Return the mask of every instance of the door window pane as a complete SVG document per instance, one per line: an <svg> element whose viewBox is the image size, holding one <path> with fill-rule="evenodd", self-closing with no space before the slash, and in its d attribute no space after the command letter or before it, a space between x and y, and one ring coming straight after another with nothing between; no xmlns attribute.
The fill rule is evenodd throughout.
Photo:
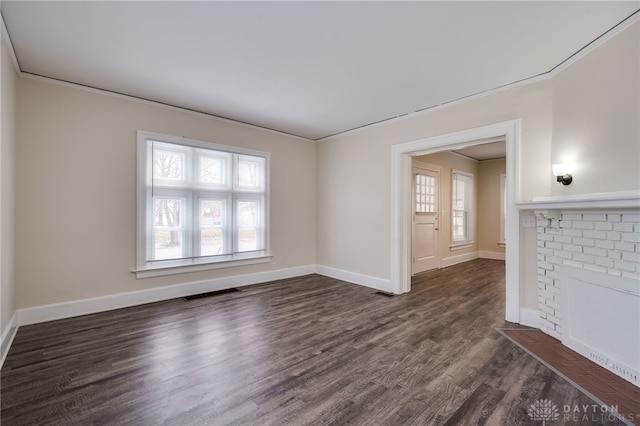
<svg viewBox="0 0 640 426"><path fill-rule="evenodd" d="M436 205L435 207L436 199L435 200L436 193L436 181L435 177L420 174L416 174L416 204L415 209L416 213L435 213Z"/></svg>

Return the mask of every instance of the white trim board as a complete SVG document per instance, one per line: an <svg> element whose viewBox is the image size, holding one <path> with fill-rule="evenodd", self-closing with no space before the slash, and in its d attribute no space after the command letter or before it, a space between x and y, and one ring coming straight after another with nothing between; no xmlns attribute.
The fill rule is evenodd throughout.
<svg viewBox="0 0 640 426"><path fill-rule="evenodd" d="M10 348L12 344L18 329L17 318L17 312L14 313L5 329L0 338L0 368L1 368L5 360Z"/></svg>
<svg viewBox="0 0 640 426"><path fill-rule="evenodd" d="M505 260L505 254L504 252L500 252L486 251L482 250L478 251L478 257L483 259L500 260Z"/></svg>
<svg viewBox="0 0 640 426"><path fill-rule="evenodd" d="M531 202L526 202L518 203L517 207L522 210L562 209L591 209L640 208L640 190L630 190L626 191L621 191L602 193L592 193L562 196L554 196L534 197Z"/></svg>
<svg viewBox="0 0 640 426"><path fill-rule="evenodd" d="M311 274L315 272L315 265L303 266L251 274L239 275L173 285L111 295L20 309L17 312L19 326L32 324L95 313L160 301L196 294L261 283Z"/></svg>
<svg viewBox="0 0 640 426"><path fill-rule="evenodd" d="M318 273L318 274L390 293L391 285L389 280L319 265L307 265L298 267L263 272L252 274L239 275L185 283L136 291L45 305L28 308L18 309L15 316L17 326L22 326L95 313L161 301L201 293L245 286Z"/></svg>
<svg viewBox="0 0 640 426"><path fill-rule="evenodd" d="M468 253L442 258L442 262L441 264L443 268L455 265L476 259L479 257L477 251L473 251Z"/></svg>
<svg viewBox="0 0 640 426"><path fill-rule="evenodd" d="M359 285L390 293L393 291L390 280L348 271L326 266L316 265L316 273L321 275Z"/></svg>
<svg viewBox="0 0 640 426"><path fill-rule="evenodd" d="M524 308L520 308L520 324L534 328L539 329L539 321L540 315L538 309Z"/></svg>

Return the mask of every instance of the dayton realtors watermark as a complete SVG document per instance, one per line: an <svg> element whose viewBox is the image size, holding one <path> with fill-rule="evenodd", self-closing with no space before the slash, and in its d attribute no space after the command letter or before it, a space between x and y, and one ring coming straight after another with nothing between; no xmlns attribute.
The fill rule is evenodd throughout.
<svg viewBox="0 0 640 426"><path fill-rule="evenodd" d="M637 413L620 413L616 404L611 406L594 404L590 405L564 405L558 406L549 400L538 400L527 409L527 414L532 420L541 421L544 426L549 422L559 421L580 423L589 422L607 422L622 419L633 422L640 417Z"/></svg>

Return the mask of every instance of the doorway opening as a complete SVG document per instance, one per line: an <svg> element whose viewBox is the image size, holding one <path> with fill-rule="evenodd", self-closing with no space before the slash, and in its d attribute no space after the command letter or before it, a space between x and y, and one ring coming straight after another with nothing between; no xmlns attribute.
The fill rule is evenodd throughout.
<svg viewBox="0 0 640 426"><path fill-rule="evenodd" d="M515 204L518 199L519 175L518 165L520 138L520 120L515 120L396 145L392 146L392 248L391 278L393 291L396 295L411 291L411 279L412 249L411 245L412 219L412 157L449 150L460 149L501 139L506 142L506 212L505 239L507 243L505 255L506 304L505 309L505 320L519 323L519 214Z"/></svg>
<svg viewBox="0 0 640 426"><path fill-rule="evenodd" d="M506 144L503 137L493 141L485 141L481 144L461 149L442 151L433 154L412 157L413 168L412 175L413 195L412 216L412 276L434 269L450 266L477 258L505 260L504 219L504 193L506 189L502 179L506 176ZM424 186L422 181L432 182L434 187Z"/></svg>

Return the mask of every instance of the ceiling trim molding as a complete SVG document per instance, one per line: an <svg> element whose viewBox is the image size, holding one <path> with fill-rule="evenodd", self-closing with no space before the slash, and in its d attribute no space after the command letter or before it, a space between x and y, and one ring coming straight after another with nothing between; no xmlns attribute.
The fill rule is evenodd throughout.
<svg viewBox="0 0 640 426"><path fill-rule="evenodd" d="M25 72L21 72L19 77L79 90L126 100L138 103L145 105L157 107L173 111L184 113L225 123L267 132L307 142L315 143L315 140L264 127L203 112L156 101L150 100L121 93L93 87L71 82Z"/></svg>
<svg viewBox="0 0 640 426"><path fill-rule="evenodd" d="M451 150L447 152L453 155L460 157L466 160L471 161L477 163L479 163L481 160L476 159L465 155L454 151L455 150Z"/></svg>
<svg viewBox="0 0 640 426"><path fill-rule="evenodd" d="M11 57L14 68L19 77L22 77L22 72L19 65L13 44L7 30L4 20L4 18L0 12L0 27L2 38L5 42L8 50Z"/></svg>
<svg viewBox="0 0 640 426"><path fill-rule="evenodd" d="M579 50L571 56L549 71L552 77L554 77L561 72L573 64L589 54L594 50L607 42L633 25L639 21L640 21L640 9L639 9L628 17Z"/></svg>
<svg viewBox="0 0 640 426"><path fill-rule="evenodd" d="M392 122L394 123L408 119L421 116L447 108L483 98L492 95L516 88L533 84L550 79L551 75L547 72L542 74L481 92L454 100L422 109L414 112L387 119L374 123L362 126L336 134L314 140L317 142L324 142L339 137L388 124Z"/></svg>

